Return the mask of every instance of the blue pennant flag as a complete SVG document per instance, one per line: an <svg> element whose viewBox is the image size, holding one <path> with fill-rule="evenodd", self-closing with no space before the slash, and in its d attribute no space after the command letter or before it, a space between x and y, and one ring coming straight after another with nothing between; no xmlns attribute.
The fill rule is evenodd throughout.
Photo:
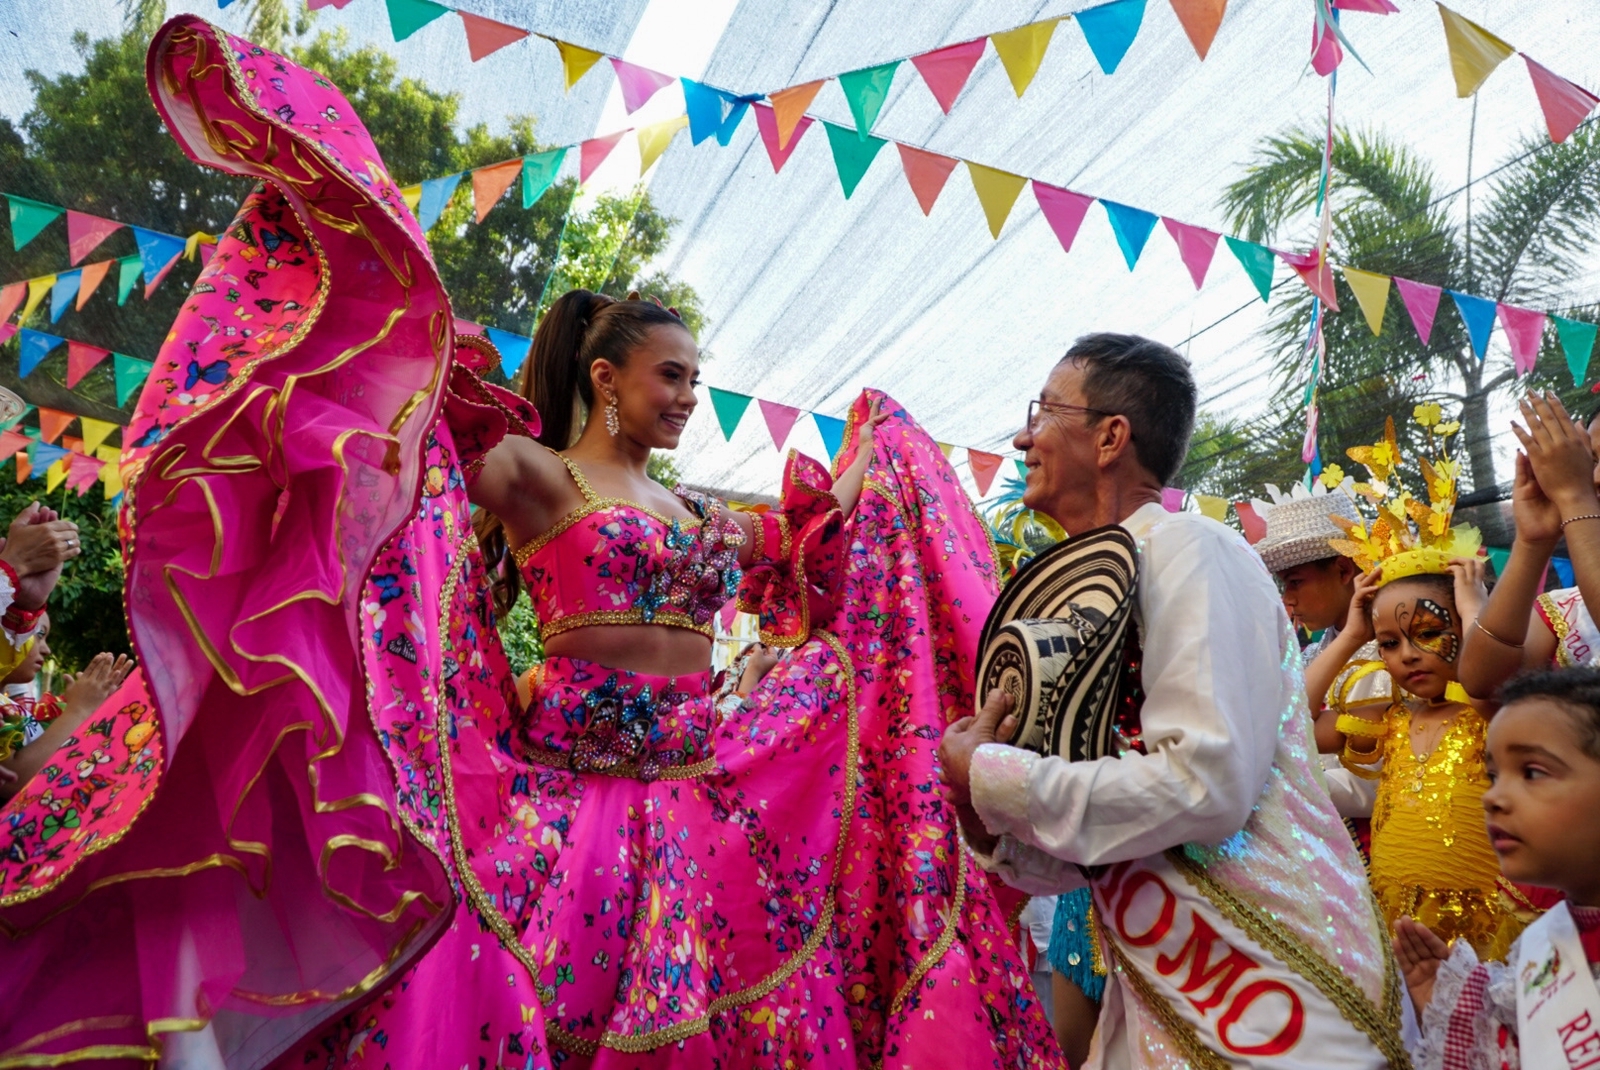
<svg viewBox="0 0 1600 1070"><path fill-rule="evenodd" d="M1133 270L1158 219L1157 214L1101 198L1100 202L1104 207L1118 243L1130 271Z"/></svg>
<svg viewBox="0 0 1600 1070"><path fill-rule="evenodd" d="M844 420L813 412L814 421L823 440L825 448L830 460L837 455L842 445L845 426Z"/></svg>
<svg viewBox="0 0 1600 1070"><path fill-rule="evenodd" d="M491 327L485 327L487 336L500 352L502 371L508 379L513 376L525 360L531 347L532 338L504 331Z"/></svg>
<svg viewBox="0 0 1600 1070"><path fill-rule="evenodd" d="M449 203L464 174L456 173L439 178L421 181L421 192L417 215L422 229L426 232L436 223Z"/></svg>
<svg viewBox="0 0 1600 1070"><path fill-rule="evenodd" d="M1569 558L1557 557L1551 557L1551 564L1558 576L1558 581L1563 588L1569 588L1575 585L1575 576L1572 562Z"/></svg>
<svg viewBox="0 0 1600 1070"><path fill-rule="evenodd" d="M59 273L52 289L50 320L53 324L57 321L79 292L81 281L81 268Z"/></svg>
<svg viewBox="0 0 1600 1070"><path fill-rule="evenodd" d="M32 455L30 460L36 470L42 471L62 458L70 455L71 451L65 448L48 443L37 442L32 444L29 451Z"/></svg>
<svg viewBox="0 0 1600 1070"><path fill-rule="evenodd" d="M136 227L130 227L134 234L139 252L144 282L148 289L153 283L173 261L185 251L185 239L172 235Z"/></svg>
<svg viewBox="0 0 1600 1070"><path fill-rule="evenodd" d="M1473 351L1480 361L1484 359L1489 339L1496 316L1496 302L1487 299L1450 290L1445 290L1451 296L1468 331Z"/></svg>
<svg viewBox="0 0 1600 1070"><path fill-rule="evenodd" d="M59 337L25 328L19 330L20 348L19 377L26 377L44 360L52 350L65 340Z"/></svg>
<svg viewBox="0 0 1600 1070"><path fill-rule="evenodd" d="M736 96L686 78L681 78L692 143L697 145L713 135L726 148L751 103L760 97Z"/></svg>
<svg viewBox="0 0 1600 1070"><path fill-rule="evenodd" d="M1078 12L1075 18L1105 75L1114 73L1139 31L1145 9L1145 0L1114 0L1109 3Z"/></svg>

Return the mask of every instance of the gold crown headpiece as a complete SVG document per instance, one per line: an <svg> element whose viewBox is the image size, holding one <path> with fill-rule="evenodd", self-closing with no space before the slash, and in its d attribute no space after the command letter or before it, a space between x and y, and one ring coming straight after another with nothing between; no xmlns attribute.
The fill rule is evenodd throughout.
<svg viewBox="0 0 1600 1070"><path fill-rule="evenodd" d="M1461 430L1459 421L1442 422L1442 410L1438 404L1420 404L1414 408L1414 420L1427 432L1429 456L1418 456L1418 465L1427 495L1426 505L1403 486L1398 475L1403 462L1392 417L1386 420L1385 437L1373 445L1350 448L1346 455L1369 470L1371 481L1355 483L1351 489L1374 508L1377 516L1368 524L1335 515L1329 518L1346 533L1348 538L1328 540L1331 547L1366 570L1380 565L1384 584L1407 576L1445 573L1449 560L1477 555L1482 536L1476 527L1451 524L1458 493L1459 462L1449 456L1448 440ZM1338 465L1330 465L1320 476L1325 484L1335 487L1346 478Z"/></svg>

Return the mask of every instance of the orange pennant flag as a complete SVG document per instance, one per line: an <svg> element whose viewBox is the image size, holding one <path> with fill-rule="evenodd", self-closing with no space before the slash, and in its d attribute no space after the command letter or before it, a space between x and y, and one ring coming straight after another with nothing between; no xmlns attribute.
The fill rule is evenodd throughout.
<svg viewBox="0 0 1600 1070"><path fill-rule="evenodd" d="M85 265L81 268L80 286L76 299L76 309L81 310L108 273L109 269L114 261L106 260Z"/></svg>
<svg viewBox="0 0 1600 1070"><path fill-rule="evenodd" d="M472 185L476 222L481 224L488 213L520 175L523 167L523 159L517 159L476 169L472 174Z"/></svg>
<svg viewBox="0 0 1600 1070"><path fill-rule="evenodd" d="M801 118L823 85L823 79L785 89L769 95L777 123L778 147L780 151L787 148L790 139Z"/></svg>
<svg viewBox="0 0 1600 1070"><path fill-rule="evenodd" d="M19 485L30 478L32 466L26 451L18 451L14 457L17 465L16 480Z"/></svg>
<svg viewBox="0 0 1600 1070"><path fill-rule="evenodd" d="M1204 60L1223 19L1227 0L1170 0L1171 5L1200 59Z"/></svg>
<svg viewBox="0 0 1600 1070"><path fill-rule="evenodd" d="M70 451L78 453L83 453L83 439L72 436L63 436L61 443L62 446Z"/></svg>
<svg viewBox="0 0 1600 1070"><path fill-rule="evenodd" d="M529 31L505 24L463 11L456 10L463 23L471 60L475 62L506 46L529 36Z"/></svg>
<svg viewBox="0 0 1600 1070"><path fill-rule="evenodd" d="M925 215L930 213L949 176L959 161L954 158L911 147L897 142L905 174L915 196Z"/></svg>
<svg viewBox="0 0 1600 1070"><path fill-rule="evenodd" d="M38 411L42 441L46 443L53 443L77 417L76 414L48 408L40 407Z"/></svg>

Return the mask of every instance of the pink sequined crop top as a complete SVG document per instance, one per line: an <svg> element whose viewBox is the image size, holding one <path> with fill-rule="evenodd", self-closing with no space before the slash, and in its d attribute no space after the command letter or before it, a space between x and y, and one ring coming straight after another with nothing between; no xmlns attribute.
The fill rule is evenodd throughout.
<svg viewBox="0 0 1600 1070"><path fill-rule="evenodd" d="M578 627L612 624L650 624L687 628L712 637L714 615L735 595L742 575L737 556L746 535L718 500L678 488L676 494L697 515L696 519L670 518L629 500L599 497L572 460L558 453L586 502L514 553L540 623L542 641Z"/></svg>

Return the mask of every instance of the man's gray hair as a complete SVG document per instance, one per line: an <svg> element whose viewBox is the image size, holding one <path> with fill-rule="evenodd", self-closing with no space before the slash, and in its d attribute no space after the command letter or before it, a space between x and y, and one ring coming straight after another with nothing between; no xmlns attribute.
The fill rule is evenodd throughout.
<svg viewBox="0 0 1600 1070"><path fill-rule="evenodd" d="M1131 425L1133 442L1139 463L1165 486L1176 477L1186 456L1197 409L1197 391L1188 361L1171 347L1139 336L1113 333L1095 333L1078 338L1059 363L1078 365L1084 372L1083 389L1087 406L1105 413L1124 416Z"/></svg>

